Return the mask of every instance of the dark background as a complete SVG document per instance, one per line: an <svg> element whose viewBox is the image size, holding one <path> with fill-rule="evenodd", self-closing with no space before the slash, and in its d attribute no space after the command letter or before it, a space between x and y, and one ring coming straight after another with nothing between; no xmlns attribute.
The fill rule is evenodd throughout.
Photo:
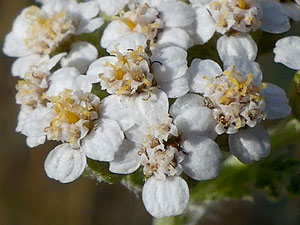
<svg viewBox="0 0 300 225"><path fill-rule="evenodd" d="M70 184L62 184L47 177L43 168L44 161L50 149L54 147L52 143L31 149L26 146L24 136L14 132L19 108L15 103L15 85L17 80L10 75L10 68L14 59L6 57L0 52L0 59L0 162L0 225L133 225L151 225L151 218L145 210L141 200L137 198L130 192L120 185L98 184L93 180L83 177ZM202 221L200 225L246 225L250 224L263 225L300 225L300 204L299 199L295 197L274 202L265 199L261 196L257 195L254 201L229 202L221 203L209 211ZM12 21L24 7L30 5L32 1L18 0L0 0L0 40L2 45L4 36L11 28ZM275 83L283 88L287 89L294 72L272 62L274 56L270 54L259 58L260 63L264 63L265 80ZM297 33L297 25L291 33Z"/></svg>

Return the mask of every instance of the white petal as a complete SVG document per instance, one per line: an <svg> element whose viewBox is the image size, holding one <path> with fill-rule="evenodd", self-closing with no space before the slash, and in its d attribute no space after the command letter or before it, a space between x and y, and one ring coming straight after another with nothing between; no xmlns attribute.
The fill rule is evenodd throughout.
<svg viewBox="0 0 300 225"><path fill-rule="evenodd" d="M86 158L83 152L84 151L72 149L69 144L61 144L51 151L48 155L45 161L44 166L46 172L49 177L59 181L62 183L66 183L71 182L78 178L83 172L85 168L86 164Z"/></svg>
<svg viewBox="0 0 300 225"><path fill-rule="evenodd" d="M282 1L281 6L286 15L296 21L299 21L300 19L300 7L297 3L291 2L283 2Z"/></svg>
<svg viewBox="0 0 300 225"><path fill-rule="evenodd" d="M80 3L78 4L79 8L80 11L82 16L86 19L90 19L97 16L99 13L100 9L98 3L95 1L87 1L89 2Z"/></svg>
<svg viewBox="0 0 300 225"><path fill-rule="evenodd" d="M288 104L288 99L284 90L277 86L273 84L268 83L265 85L267 85L266 89L263 90L264 97L266 104L267 119L278 119L287 117L291 112L291 108Z"/></svg>
<svg viewBox="0 0 300 225"><path fill-rule="evenodd" d="M107 52L111 53L115 51L119 51L120 53L124 55L129 53L130 51L138 49L139 46L141 46L144 50L147 46L147 39L144 35L137 33L131 33L119 38L119 39L113 42L111 42L107 48Z"/></svg>
<svg viewBox="0 0 300 225"><path fill-rule="evenodd" d="M200 93L205 93L208 84L207 77L215 77L219 75L223 72L220 66L215 62L211 60L206 60L194 59L188 71L190 75L189 89L193 92Z"/></svg>
<svg viewBox="0 0 300 225"><path fill-rule="evenodd" d="M248 58L249 60L254 61L256 58L258 49L256 44L250 35L243 35L231 36L223 35L222 37L218 39L217 43L217 47L218 53L222 61L225 61L226 57L231 56L236 56Z"/></svg>
<svg viewBox="0 0 300 225"><path fill-rule="evenodd" d="M45 134L44 136L38 137L27 137L26 140L26 144L30 147L32 148L45 143L46 138Z"/></svg>
<svg viewBox="0 0 300 225"><path fill-rule="evenodd" d="M33 54L31 55L19 58L13 63L12 67L12 71L11 71L13 76L18 76L22 78L23 78L26 73L30 72L30 70L33 66L37 65L37 66L46 61L49 60L49 56L42 56L38 54Z"/></svg>
<svg viewBox="0 0 300 225"><path fill-rule="evenodd" d="M165 82L158 83L159 88L165 92L167 94L168 98L177 98L182 96L186 94L189 90L189 75L187 72L186 74L176 79Z"/></svg>
<svg viewBox="0 0 300 225"><path fill-rule="evenodd" d="M196 42L200 44L203 44L210 40L214 34L216 30L216 24L215 22L208 11L206 7L201 7L196 9L196 16L195 29L196 35L195 33Z"/></svg>
<svg viewBox="0 0 300 225"><path fill-rule="evenodd" d="M174 123L177 127L180 132L182 132L182 136L187 138L200 135L214 139L217 135L214 130L216 123L213 117L212 113L210 109L206 107L194 107L188 109L180 114L174 118Z"/></svg>
<svg viewBox="0 0 300 225"><path fill-rule="evenodd" d="M160 121L164 116L168 115L169 104L167 95L162 91L158 89L150 93L150 98L147 93L141 94L138 96L135 103L139 113L137 116L136 121L140 120L140 124L146 123L144 124L151 125L156 121Z"/></svg>
<svg viewBox="0 0 300 225"><path fill-rule="evenodd" d="M300 69L300 37L296 36L289 36L291 37L286 37L281 39L276 42L276 46L274 49L275 57L274 61L277 62L281 63L288 67L293 69L298 70Z"/></svg>
<svg viewBox="0 0 300 225"><path fill-rule="evenodd" d="M183 49L178 47L172 46L171 47L167 47L159 50L160 51L155 52L151 58L151 60L153 63L152 67L154 76L158 83L159 82L166 82L172 80L173 80L182 76L186 73L187 69L187 62L186 58L187 56L187 52Z"/></svg>
<svg viewBox="0 0 300 225"><path fill-rule="evenodd" d="M194 20L194 13L191 7L188 5L180 1L171 1L163 3L158 7L159 12L160 10L161 17L165 23L165 26L170 27L182 27L190 25Z"/></svg>
<svg viewBox="0 0 300 225"><path fill-rule="evenodd" d="M110 119L103 118L97 121L97 129L90 132L82 141L82 148L86 155L90 158L95 160L104 161L111 161L114 159L114 155L118 150L120 145L121 145L124 138L124 135L119 126L118 123Z"/></svg>
<svg viewBox="0 0 300 225"><path fill-rule="evenodd" d="M230 66L232 66L234 65L239 72L249 74L250 72L253 76L253 80L254 84L258 85L258 87L261 83L263 75L259 64L255 62L251 61L246 58L244 58L237 56L228 56L230 57L226 57L223 63L224 69L226 69Z"/></svg>
<svg viewBox="0 0 300 225"><path fill-rule="evenodd" d="M114 173L125 174L133 173L135 171L139 168L140 164L137 157L138 157L138 152L140 148L138 145L133 142L129 141L125 139L119 149L116 153L113 161L111 161L109 166L109 170Z"/></svg>
<svg viewBox="0 0 300 225"><path fill-rule="evenodd" d="M87 71L87 69L91 62L92 62L97 59L98 55L98 52L96 48L92 45L86 42L76 42L71 45L71 50L67 56L61 60L61 66L64 67L74 67L79 70L80 73L83 74Z"/></svg>
<svg viewBox="0 0 300 225"><path fill-rule="evenodd" d="M87 76L92 83L96 83L100 82L100 78L99 75L103 73L105 70L105 64L108 63L115 64L118 60L116 57L112 56L105 56L107 57L102 57L92 63L89 67L87 72Z"/></svg>
<svg viewBox="0 0 300 225"><path fill-rule="evenodd" d="M199 96L201 95L193 94L187 94L179 98L171 105L170 110L170 115L174 118L176 118L179 114L183 113L187 110L194 107L200 107L204 106L203 101L203 97Z"/></svg>
<svg viewBox="0 0 300 225"><path fill-rule="evenodd" d="M22 134L33 137L40 137L46 134L44 130L45 130L46 127L50 125L50 123L55 116L55 112L53 110L46 107L39 107L41 108L36 108L25 120L22 127Z"/></svg>
<svg viewBox="0 0 300 225"><path fill-rule="evenodd" d="M134 108L135 110L135 99L130 97L124 96L111 95L101 100L100 111L101 116L100 118L104 117L113 119L113 120L117 121L123 131L127 130L135 124L136 120L135 113Z"/></svg>
<svg viewBox="0 0 300 225"><path fill-rule="evenodd" d="M184 151L187 155L182 163L184 173L185 173L192 178L196 180L207 180L216 178L218 176L221 164L222 154L217 143L212 140L211 139L199 136L195 136L197 137L189 138L182 143L182 147Z"/></svg>
<svg viewBox="0 0 300 225"><path fill-rule="evenodd" d="M48 61L47 66L46 66L49 71L55 66L56 66L56 65L62 58L63 57L67 55L67 53L63 52L65 53L60 53L54 56Z"/></svg>
<svg viewBox="0 0 300 225"><path fill-rule="evenodd" d="M86 23L84 23L80 24L76 31L76 33L77 35L85 33L90 33L96 30L101 27L104 23L104 20L101 18L96 18L91 20L90 20Z"/></svg>
<svg viewBox="0 0 300 225"><path fill-rule="evenodd" d="M127 25L123 22L119 20L113 20L106 28L103 33L101 40L101 45L103 48L107 48L112 42L117 40L121 37L131 32L131 31Z"/></svg>
<svg viewBox="0 0 300 225"><path fill-rule="evenodd" d="M92 84L86 76L82 75L80 75L80 72L75 68L71 67L68 67L60 69L53 73L49 80L50 80L50 84L49 88L46 93L47 96L54 96L58 95L66 89L69 89L74 91L78 90L82 90L84 92L90 92L92 88Z"/></svg>
<svg viewBox="0 0 300 225"><path fill-rule="evenodd" d="M265 0L263 1L262 2L262 7L263 13L262 24L260 28L261 30L272 33L282 33L288 31L290 28L289 18L286 15L280 4L280 3L277 2L272 0Z"/></svg>
<svg viewBox="0 0 300 225"><path fill-rule="evenodd" d="M189 197L189 189L187 184L182 178L178 177L167 177L166 180L161 180L154 178L156 177L152 177L147 180L143 188L142 196L145 207L148 212L154 217L158 218L178 215L182 213L186 207L188 203Z"/></svg>
<svg viewBox="0 0 300 225"><path fill-rule="evenodd" d="M119 11L123 9L129 1L130 0L97 0L100 6L100 8L106 15L111 16L115 15L120 12Z"/></svg>
<svg viewBox="0 0 300 225"><path fill-rule="evenodd" d="M175 46L180 47L184 49L189 49L187 48L191 47L191 40L187 32L182 29L178 28L165 28L162 32L158 34L158 39L156 43L160 48L163 48L171 46Z"/></svg>
<svg viewBox="0 0 300 225"><path fill-rule="evenodd" d="M257 125L257 126L253 128L249 128L242 130L238 131L236 134L230 135L228 140L229 142L230 152L238 158L242 162L246 164L250 164L254 161L258 161L262 158L264 158L268 156L270 152L270 142L269 137L267 131L263 128Z"/></svg>
<svg viewBox="0 0 300 225"><path fill-rule="evenodd" d="M31 49L28 49L24 41L26 33L26 29L28 28L28 21L29 20L25 19L25 15L29 7L28 7L24 9L23 9L19 16L16 18L14 22L12 31L6 35L3 46L3 52L7 55L13 57L21 57L29 55L33 53Z"/></svg>

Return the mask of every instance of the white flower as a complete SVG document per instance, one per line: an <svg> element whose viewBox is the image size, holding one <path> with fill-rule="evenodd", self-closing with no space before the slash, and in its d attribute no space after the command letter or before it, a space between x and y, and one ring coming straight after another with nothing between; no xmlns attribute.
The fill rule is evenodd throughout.
<svg viewBox="0 0 300 225"><path fill-rule="evenodd" d="M171 114L175 121L180 119L181 117L185 118L188 124L195 124L188 129L202 132L203 127L207 127L208 131L214 129L217 134L228 133L232 141L229 142L231 152L237 156L242 162L249 163L253 160L258 160L262 157L266 157L270 149L270 145L266 144L268 139L265 131L259 132L254 131L262 128L255 127L261 120L268 119L276 119L285 117L289 115L291 109L288 105L288 100L283 90L275 85L261 82L262 74L258 64L243 58L233 57L228 57L224 63L225 71L222 71L218 64L210 60L201 60L197 59L193 61L189 72L191 76L190 90L194 92L199 93L204 97L194 95L177 100L171 107ZM203 115L209 118L205 120L195 123ZM236 149L243 152L247 150L250 154L239 154ZM208 125L207 120L211 121L212 118L215 122ZM210 109L210 115L207 115L207 109ZM237 145L246 147L237 149ZM250 156L246 159L240 155ZM255 148L258 144L262 148Z"/></svg>
<svg viewBox="0 0 300 225"><path fill-rule="evenodd" d="M112 56L103 57L91 64L87 73L87 76L95 83L100 81L101 88L106 90L111 94L115 94L132 95L136 93L147 92L151 91L156 86L165 91L170 98L181 96L188 92L187 55L186 51L179 47L173 46L168 47L158 50L149 58L147 51L147 40L142 34L132 33L134 34L129 34L110 44L107 49Z"/></svg>
<svg viewBox="0 0 300 225"><path fill-rule="evenodd" d="M201 44L206 43L214 34L216 32L223 34L231 35L237 33L241 33L245 34L260 29L272 33L282 33L290 29L288 18L284 14L280 6L269 3L269 1L243 0L228 0L224 1L218 0L200 0L196 1L191 1L196 13L195 32L196 41Z"/></svg>
<svg viewBox="0 0 300 225"><path fill-rule="evenodd" d="M162 47L173 46L178 46L186 49L191 46L191 41L189 35L183 28L191 24L192 24L194 14L190 6L180 1L173 0L165 1L152 1L136 0L128 4L129 11L124 12L123 10L119 12L119 16L114 18L112 22L108 25L103 34L101 41L101 47L107 48L110 43L129 33L135 32L143 34L149 42L150 46L155 48L158 46Z"/></svg>
<svg viewBox="0 0 300 225"><path fill-rule="evenodd" d="M100 27L103 23L103 18L93 18L98 15L99 11L98 3L95 1L91 1L84 3L78 3L74 0L48 0L43 2L42 7L32 6L24 9L15 21L12 30L6 37L3 49L4 53L9 56L18 57L22 57L33 54L50 54L72 35L78 35L84 33L89 33Z"/></svg>
<svg viewBox="0 0 300 225"><path fill-rule="evenodd" d="M300 41L300 37L294 36L289 36L291 37L286 37L281 39L276 42L276 46L274 49L275 57L274 61L277 62L281 63L288 67L292 69L299 70L300 68L300 51L299 47Z"/></svg>
<svg viewBox="0 0 300 225"><path fill-rule="evenodd" d="M143 188L143 201L148 212L153 216L158 218L168 216L180 215L186 207L189 197L189 193L187 184L180 176L184 171L187 175L196 180L206 180L215 178L218 174L222 156L218 146L213 140L202 136L184 136L179 133L184 131L178 129L173 123L168 113L168 99L164 92L158 90L152 92L150 96L143 94L136 98L131 113L137 118L135 123L125 130L126 139L124 141L119 150L116 154L114 160L110 162L110 171L116 173L125 174L132 173L143 165L143 172L148 179ZM120 103L120 111L122 107Z"/></svg>

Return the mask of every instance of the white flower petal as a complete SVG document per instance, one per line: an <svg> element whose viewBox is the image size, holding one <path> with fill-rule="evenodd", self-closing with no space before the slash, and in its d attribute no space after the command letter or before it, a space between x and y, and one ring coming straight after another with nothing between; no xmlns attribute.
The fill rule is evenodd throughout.
<svg viewBox="0 0 300 225"><path fill-rule="evenodd" d="M171 47L167 47L159 50L160 51L155 52L151 58L151 60L153 63L152 67L154 76L158 83L159 82L166 82L172 80L173 80L182 76L187 72L187 62L186 58L187 56L187 52L183 49L178 47L172 46Z"/></svg>
<svg viewBox="0 0 300 225"><path fill-rule="evenodd" d="M185 173L192 178L196 180L207 180L216 178L218 176L221 164L222 154L217 143L212 140L211 139L199 136L195 136L197 137L189 138L182 143L182 147L184 151L187 155L182 163L184 173Z"/></svg>
<svg viewBox="0 0 300 225"><path fill-rule="evenodd" d="M50 84L49 88L46 93L47 96L55 96L62 92L66 89L69 89L74 91L78 90L82 90L84 92L90 92L92 88L92 84L86 76L82 75L80 75L80 72L75 68L71 67L68 67L60 69L53 73L49 80L50 80Z"/></svg>
<svg viewBox="0 0 300 225"><path fill-rule="evenodd" d="M131 33L121 37L115 41L111 42L107 48L107 52L111 53L115 51L117 51L124 55L129 53L129 52L133 50L137 50L140 45L144 50L147 46L147 39L144 35L137 33Z"/></svg>
<svg viewBox="0 0 300 225"><path fill-rule="evenodd" d="M62 58L63 57L67 55L67 53L63 52L65 53L61 53L54 56L48 61L47 66L46 66L49 71L55 66L56 66L56 65Z"/></svg>
<svg viewBox="0 0 300 225"><path fill-rule="evenodd" d="M76 32L77 35L85 33L90 33L96 30L101 27L104 23L104 20L101 18L94 18L96 19L92 19L86 22L82 22L77 29Z"/></svg>
<svg viewBox="0 0 300 225"><path fill-rule="evenodd" d="M103 73L104 73L105 69L105 64L108 63L115 64L118 60L116 57L112 56L105 56L107 57L102 57L92 63L89 67L87 72L87 76L92 83L96 83L100 82L100 78L99 75Z"/></svg>
<svg viewBox="0 0 300 225"><path fill-rule="evenodd" d="M164 2L159 6L158 7L159 12L160 10L161 17L165 23L165 26L170 27L184 27L190 25L194 20L194 13L191 7L188 5L180 1L170 1L168 2Z"/></svg>
<svg viewBox="0 0 300 225"><path fill-rule="evenodd" d="M26 144L30 147L32 148L45 143L46 138L45 134L44 136L38 137L27 137L26 140Z"/></svg>
<svg viewBox="0 0 300 225"><path fill-rule="evenodd" d="M119 126L118 123L110 119L103 118L97 121L97 126L96 130L92 130L82 141L82 148L86 155L88 157L95 160L104 161L111 161L114 159L114 155L118 150L120 145L121 145L124 138L124 135Z"/></svg>
<svg viewBox="0 0 300 225"><path fill-rule="evenodd" d="M162 91L158 89L150 93L150 98L147 93L140 94L137 98L135 104L138 110L139 114L137 114L137 116L136 121L140 120L140 124L150 125L151 126L154 122L159 121L165 116L168 115L169 104L167 95Z"/></svg>
<svg viewBox="0 0 300 225"><path fill-rule="evenodd" d="M216 30L216 22L214 21L206 7L201 7L196 9L196 13L195 30L195 38L197 43L202 44L203 44L210 40L214 34Z"/></svg>
<svg viewBox="0 0 300 225"><path fill-rule="evenodd" d="M260 3L262 3L263 16L262 20L262 24L260 28L261 30L272 33L282 33L288 31L290 28L289 18L286 15L280 4L280 3L277 2L272 0L264 0Z"/></svg>
<svg viewBox="0 0 300 225"><path fill-rule="evenodd" d="M231 56L236 56L248 58L249 60L254 61L256 58L258 49L256 44L250 35L243 35L231 36L223 35L222 37L218 39L217 43L217 47L218 53L222 61L225 61L226 57Z"/></svg>
<svg viewBox="0 0 300 225"><path fill-rule="evenodd" d="M262 158L264 158L268 156L270 152L270 142L268 134L266 130L258 125L253 128L249 128L242 130L238 131L236 134L230 135L228 140L229 142L230 152L238 158L242 162L246 164L250 164L254 161L258 161Z"/></svg>
<svg viewBox="0 0 300 225"><path fill-rule="evenodd" d="M171 46L175 46L180 47L184 49L189 49L187 48L191 47L191 40L188 33L182 29L178 28L165 28L162 32L158 34L158 39L156 43L160 48L163 48Z"/></svg>
<svg viewBox="0 0 300 225"><path fill-rule="evenodd" d="M61 144L51 151L48 155L45 161L44 166L46 172L49 177L59 181L62 183L66 183L71 182L78 178L83 172L85 168L86 164L86 158L83 152L84 151L72 149L69 144Z"/></svg>
<svg viewBox="0 0 300 225"><path fill-rule="evenodd" d="M100 9L98 3L95 1L90 1L81 3L78 4L81 15L82 16L86 19L90 19L97 16L99 13Z"/></svg>
<svg viewBox="0 0 300 225"><path fill-rule="evenodd" d="M111 16L116 15L119 11L123 9L129 1L130 0L109 0L111 1L105 0L97 0L99 4L100 8L106 15Z"/></svg>
<svg viewBox="0 0 300 225"><path fill-rule="evenodd" d="M182 96L186 94L189 90L189 75L187 72L186 74L176 79L165 82L158 83L159 88L165 92L167 94L168 98L177 98Z"/></svg>
<svg viewBox="0 0 300 225"><path fill-rule="evenodd" d="M182 178L178 177L167 177L166 180L161 180L154 178L156 177L152 177L146 181L143 188L142 197L146 210L154 217L158 218L178 215L182 213L186 207L188 203L189 197L189 189L187 184Z"/></svg>
<svg viewBox="0 0 300 225"><path fill-rule="evenodd" d="M49 56L42 56L38 54L33 54L31 55L19 58L13 63L11 72L13 76L18 76L22 78L23 78L26 73L30 72L30 70L33 66L38 65L48 60L49 60Z"/></svg>
<svg viewBox="0 0 300 225"><path fill-rule="evenodd" d="M98 51L97 50L93 45L86 42L76 42L71 45L71 50L67 56L61 60L61 66L64 67L74 67L79 70L80 73L83 74L87 71L87 69L91 62L92 62L97 59L98 55Z"/></svg>
<svg viewBox="0 0 300 225"><path fill-rule="evenodd" d="M299 21L300 19L300 7L297 3L291 2L281 2L281 6L286 15L296 21Z"/></svg>
<svg viewBox="0 0 300 225"><path fill-rule="evenodd" d="M125 131L127 130L135 124L136 120L135 111L134 112L135 106L135 100L136 99L125 96L110 95L102 100L101 102L100 109L100 118L104 117L113 119L114 120L118 122L122 130Z"/></svg>
<svg viewBox="0 0 300 225"><path fill-rule="evenodd" d="M217 135L214 130L216 123L213 117L212 113L210 109L206 107L194 107L188 109L180 114L174 118L174 123L182 134L183 137L187 138L200 135L214 139Z"/></svg>
<svg viewBox="0 0 300 225"><path fill-rule="evenodd" d="M286 37L281 39L276 42L276 46L274 49L275 57L274 61L277 62L281 63L288 67L293 69L298 70L300 69L300 37L296 36L289 36L291 37Z"/></svg>
<svg viewBox="0 0 300 225"><path fill-rule="evenodd" d="M170 115L174 118L183 113L189 109L195 107L200 107L204 106L203 101L203 97L199 96L201 95L193 94L187 94L179 98L171 105L170 110Z"/></svg>
<svg viewBox="0 0 300 225"><path fill-rule="evenodd" d="M267 113L267 119L278 119L287 117L291 112L291 108L288 104L288 99L284 90L277 86L273 84L269 83L266 83L267 87L263 91L264 96L266 104L266 108L265 110Z"/></svg>
<svg viewBox="0 0 300 225"><path fill-rule="evenodd" d="M104 31L100 42L102 47L105 48L107 48L112 42L117 40L121 37L131 32L131 31L127 25L123 22L119 20L113 20L112 22L108 24L108 25Z"/></svg>
<svg viewBox="0 0 300 225"><path fill-rule="evenodd" d="M41 108L37 108L25 119L23 124L21 133L27 136L34 137L40 137L45 135L45 128L50 125L50 123L55 116L57 114L52 109L45 107L39 107Z"/></svg>
<svg viewBox="0 0 300 225"><path fill-rule="evenodd" d="M135 143L125 139L119 149L116 153L113 161L111 161L109 166L109 170L114 173L124 174L128 174L132 173L138 169L140 165L140 164L137 157L138 157L138 152L141 148L136 144Z"/></svg>
<svg viewBox="0 0 300 225"><path fill-rule="evenodd" d="M215 62L211 60L206 60L194 59L188 71L191 77L190 80L189 84L189 88L192 92L201 93L205 93L208 84L207 77L215 77L222 74L222 70L220 66Z"/></svg>

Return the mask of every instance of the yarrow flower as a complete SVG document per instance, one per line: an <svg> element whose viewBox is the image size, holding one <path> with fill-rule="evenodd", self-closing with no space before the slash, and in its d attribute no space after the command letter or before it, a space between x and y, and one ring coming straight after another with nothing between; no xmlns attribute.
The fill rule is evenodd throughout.
<svg viewBox="0 0 300 225"><path fill-rule="evenodd" d="M107 48L110 43L129 33L139 33L144 35L147 39L151 48L155 48L171 46L178 46L187 49L191 44L191 40L185 28L193 23L194 19L194 14L190 6L180 1L174 0L163 1L165 0L153 1L136 0L127 5L129 9L128 11L121 10L116 17L113 17L113 21L109 24L105 30L101 39L101 47Z"/></svg>
<svg viewBox="0 0 300 225"><path fill-rule="evenodd" d="M219 135L225 133L229 134L229 145L231 153L238 157L241 162L249 164L254 160L258 160L262 157L266 157L270 151L270 146L267 133L262 127L256 125L265 119L273 119L284 118L290 114L291 109L288 105L288 100L283 90L275 85L261 82L262 78L262 73L258 64L244 58L232 57L228 57L224 64L225 71L220 68L218 64L211 60L205 60L195 59L190 68L189 73L192 77L190 84L190 90L201 95L185 96L177 100L171 108L171 113L173 108L184 108L184 111L176 110L172 115L175 121L180 119L195 127L195 130L201 130L203 126L207 126L208 121L202 121L207 124L193 124L196 119L205 112L211 124L208 129L213 130ZM212 119L216 123L211 123Z"/></svg>
<svg viewBox="0 0 300 225"><path fill-rule="evenodd" d="M168 114L168 99L164 92L158 90L151 93L150 99L146 99L147 95L143 94L135 100L135 106L130 110L138 119L135 124L128 129L124 131L127 138L123 143L116 155L115 159L110 164L109 170L115 173L126 174L134 172L142 165L144 175L148 178L143 188L143 201L148 212L153 216L157 218L181 214L187 205L189 197L189 192L187 184L180 176L182 171L195 180L207 180L215 178L219 172L222 155L217 144L212 140L204 136L192 135L185 133L189 129L178 129ZM121 106L119 110L123 110Z"/></svg>
<svg viewBox="0 0 300 225"><path fill-rule="evenodd" d="M74 0L48 0L46 1L41 1L43 7L32 6L25 8L15 20L12 31L6 37L3 50L6 55L14 57L23 57L32 54L45 54L47 55L53 53L63 42L68 40L73 35L92 32L98 28L103 24L103 18L95 18L99 12L98 4L94 1L90 1L85 3L78 3Z"/></svg>

